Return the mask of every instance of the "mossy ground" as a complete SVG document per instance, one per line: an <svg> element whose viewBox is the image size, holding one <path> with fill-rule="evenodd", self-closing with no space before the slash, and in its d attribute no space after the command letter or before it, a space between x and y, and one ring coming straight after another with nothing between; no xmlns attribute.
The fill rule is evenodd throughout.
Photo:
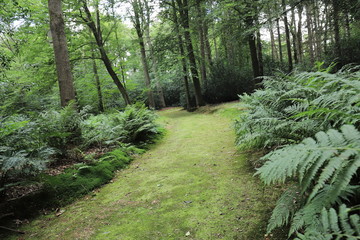
<svg viewBox="0 0 360 240"><path fill-rule="evenodd" d="M160 112L162 122L166 125L167 132L164 138L143 155L134 160L129 168L119 172L113 182L65 208L65 212L57 217L53 214L40 217L23 227L26 234L18 239L132 239L136 240L155 239L264 239L266 223L278 194L271 189L262 185L260 181L253 176L253 172L247 163L246 156L237 153L234 144L234 135L230 118L234 116L235 103L219 107L213 113L203 112L189 113L176 108Z"/></svg>

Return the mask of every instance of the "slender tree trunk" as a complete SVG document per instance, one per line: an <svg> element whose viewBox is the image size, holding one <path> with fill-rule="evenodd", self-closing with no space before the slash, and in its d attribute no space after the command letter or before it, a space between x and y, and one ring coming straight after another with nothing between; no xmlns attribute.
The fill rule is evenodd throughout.
<svg viewBox="0 0 360 240"><path fill-rule="evenodd" d="M314 43L315 48L316 58L317 60L321 59L321 53L322 55L321 48L321 42L322 28L321 30L319 11L318 1L313 1L313 3L314 21L314 35L315 45Z"/></svg>
<svg viewBox="0 0 360 240"><path fill-rule="evenodd" d="M307 2L306 7L306 18L308 34L308 45L309 49L310 63L312 65L314 65L315 60L314 57L313 38L312 21L312 16L310 3L309 5Z"/></svg>
<svg viewBox="0 0 360 240"><path fill-rule="evenodd" d="M180 33L179 28L179 22L176 11L175 7L175 3L174 0L172 0L173 10L173 16L175 31L177 36L179 51L180 49L181 60L183 75L184 84L185 88L186 100L186 108L188 111L192 109L193 107L191 101L190 95L190 91L188 77L188 73L186 61L185 56L185 52L183 44L183 38Z"/></svg>
<svg viewBox="0 0 360 240"><path fill-rule="evenodd" d="M268 28L270 35L271 47L271 51L272 61L276 61L274 60L278 59L276 50L275 39L273 29L273 23L270 21Z"/></svg>
<svg viewBox="0 0 360 240"><path fill-rule="evenodd" d="M186 0L177 0L178 5L180 9L181 23L185 31L184 33L185 37L185 43L187 48L189 61L190 65L190 69L192 76L194 86L196 103L199 108L199 106L203 106L205 105L205 101L203 99L201 91L201 86L198 75L198 70L197 68L195 56L190 34L189 17L188 6L189 8L188 1Z"/></svg>
<svg viewBox="0 0 360 240"><path fill-rule="evenodd" d="M281 37L280 28L279 19L276 20L277 26L277 33L278 37L279 53L280 62L283 63L283 59L282 44Z"/></svg>
<svg viewBox="0 0 360 240"><path fill-rule="evenodd" d="M60 94L61 106L66 106L71 100L75 100L75 93L68 52L67 43L65 32L65 26L63 18L62 10L61 5L61 0L49 0L48 3L49 12L50 20L50 26L53 43L54 53L58 79L59 84Z"/></svg>
<svg viewBox="0 0 360 240"><path fill-rule="evenodd" d="M150 77L148 64L144 41L143 32L142 26L140 20L140 13L141 9L139 0L132 0L132 4L134 15L133 23L136 30L137 35L140 48L141 58L145 80L146 88L147 86L148 103L150 108L155 108L155 102L151 85L151 79Z"/></svg>
<svg viewBox="0 0 360 240"><path fill-rule="evenodd" d="M335 53L336 57L340 58L341 56L341 52L340 37L339 16L340 9L339 8L340 0L332 0L333 10L334 31L335 47Z"/></svg>
<svg viewBox="0 0 360 240"><path fill-rule="evenodd" d="M83 5L83 10L85 11L86 17L87 18L83 17L83 19L93 34L101 56L101 58L109 74L122 95L123 98L126 105L132 104L126 90L120 81L117 75L114 70L111 62L106 52L104 47L104 43L102 38L102 34L100 24L99 14L97 8L97 26L95 23L92 18L92 16L87 6L87 4L85 0L82 1Z"/></svg>
<svg viewBox="0 0 360 240"><path fill-rule="evenodd" d="M262 48L261 37L260 30L257 30L256 34L257 38L256 36L257 42L257 55L259 63L259 75L262 76L264 75L263 59Z"/></svg>
<svg viewBox="0 0 360 240"><path fill-rule="evenodd" d="M327 54L327 48L328 32L329 19L328 10L328 4L325 4L324 11L324 29L323 46L325 54Z"/></svg>
<svg viewBox="0 0 360 240"><path fill-rule="evenodd" d="M296 21L295 16L295 12L294 8L292 8L291 13L291 24L289 25L293 26L291 28L292 40L293 48L294 60L295 64L298 64L299 62L298 56L297 37Z"/></svg>
<svg viewBox="0 0 360 240"><path fill-rule="evenodd" d="M202 81L205 86L207 85L207 80L206 61L206 46L205 42L204 25L204 17L202 13L202 9L201 4L199 1L196 6L197 6L198 16L198 27L200 51L200 72Z"/></svg>
<svg viewBox="0 0 360 240"><path fill-rule="evenodd" d="M302 20L303 6L299 4L298 7L298 24L297 35L297 39L298 45L297 43L298 49L298 54L299 62L302 62L303 60L303 51L302 34Z"/></svg>
<svg viewBox="0 0 360 240"><path fill-rule="evenodd" d="M208 27L208 23L207 25L206 19L203 24L204 24L204 33L205 49L205 53L207 61L210 66L212 66L213 62L212 64L212 55L211 48L209 40Z"/></svg>
<svg viewBox="0 0 360 240"><path fill-rule="evenodd" d="M293 68L293 64L291 51L290 34L288 23L287 17L287 13L285 11L286 9L286 5L285 0L282 0L283 11L285 12L284 14L284 22L285 28L286 40L287 50L288 60L289 68L289 72L291 72Z"/></svg>
<svg viewBox="0 0 360 240"><path fill-rule="evenodd" d="M351 33L350 22L349 14L347 11L345 14L346 16L345 21L346 37L348 39L352 38L351 37Z"/></svg>
<svg viewBox="0 0 360 240"><path fill-rule="evenodd" d="M255 79L260 76L259 60L258 59L257 49L255 35L254 33L251 33L247 35L251 58L253 73L253 75ZM252 18L248 18L247 21L247 25L248 27L252 27L253 23L253 19ZM257 85L258 82L256 82Z"/></svg>
<svg viewBox="0 0 360 240"><path fill-rule="evenodd" d="M152 44L152 41L150 35L150 29L151 13L151 9L148 3L148 0L144 0L144 4L146 12L145 17L146 15L145 26L145 35L150 54L150 58L152 63L152 71L155 77L155 79L154 79L158 97L160 108L165 108L166 106L164 95L161 84L159 81L158 76L157 61Z"/></svg>

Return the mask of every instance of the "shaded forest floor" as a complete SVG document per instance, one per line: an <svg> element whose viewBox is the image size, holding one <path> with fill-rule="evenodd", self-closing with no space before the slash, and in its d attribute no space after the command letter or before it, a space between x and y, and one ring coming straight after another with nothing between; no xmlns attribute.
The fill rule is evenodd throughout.
<svg viewBox="0 0 360 240"><path fill-rule="evenodd" d="M136 240L155 239L245 239L253 240L264 239L265 228L277 195L274 190L263 186L260 181L253 176L253 171L246 161L247 156L237 153L234 143L234 131L231 127L231 118L237 112L235 103L231 103L191 113L174 108L158 112L161 116L160 121L166 126L167 132L164 138L143 155L134 160L129 168L119 172L113 181L102 188L63 209L64 213L59 216L52 214L42 216L23 226L22 230L27 234L20 236L15 236L11 239L132 239Z"/></svg>

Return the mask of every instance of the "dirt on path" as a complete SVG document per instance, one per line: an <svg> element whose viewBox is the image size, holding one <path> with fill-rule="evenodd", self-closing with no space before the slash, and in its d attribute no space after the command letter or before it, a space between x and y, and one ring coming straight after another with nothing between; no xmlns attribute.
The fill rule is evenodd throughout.
<svg viewBox="0 0 360 240"><path fill-rule="evenodd" d="M231 106L214 113L189 113L178 108L169 109L160 112L161 120L167 130L165 137L151 148L148 152L134 160L128 169L120 171L112 182L90 195L64 208L65 212L57 217L52 214L35 219L23 229L27 234L18 239L59 239L63 240L84 239L104 239L109 240L127 239L131 240L178 239L240 239L259 240L264 239L266 223L276 198L271 189L266 188L253 176L253 172L247 164L245 156L237 153L234 144L234 131L231 127L231 119L225 116L229 108L232 112Z"/></svg>

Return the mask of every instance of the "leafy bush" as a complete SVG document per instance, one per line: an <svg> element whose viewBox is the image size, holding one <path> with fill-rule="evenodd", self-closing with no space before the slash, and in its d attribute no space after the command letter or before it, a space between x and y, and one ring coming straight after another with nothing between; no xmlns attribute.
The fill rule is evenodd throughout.
<svg viewBox="0 0 360 240"><path fill-rule="evenodd" d="M46 163L50 161L50 156L55 153L54 149L47 146L45 142L39 137L39 127L37 123L29 120L29 119L22 115L15 115L13 116L1 119L0 124L0 192L4 191L9 186L16 183L14 180L10 181L9 179L21 179L25 177L35 175L46 168Z"/></svg>
<svg viewBox="0 0 360 240"><path fill-rule="evenodd" d="M250 96L246 94L241 96L241 99L247 108L246 113L241 115L240 119L235 124L237 139L237 144L242 148L257 148L272 147L285 144L299 142L305 137L313 136L316 132L332 128L337 128L344 124L353 124L358 126L360 119L360 72L355 68L348 68L333 74L328 73L330 69L320 72L312 72L300 73L292 75L282 75L275 77L267 77L264 81L264 89L257 91Z"/></svg>
<svg viewBox="0 0 360 240"><path fill-rule="evenodd" d="M100 145L111 145L118 142L129 143L135 143L148 140L158 133L158 127L155 122L156 116L153 111L149 110L142 104L135 104L126 107L124 111L111 114L103 114L91 117L81 123L81 128L83 140L86 146L94 144Z"/></svg>
<svg viewBox="0 0 360 240"><path fill-rule="evenodd" d="M250 93L253 89L251 81L252 77L251 69L246 69L241 71L228 64L224 61L216 61L211 68L211 73L209 77L207 82L204 83L204 97L207 103L217 103L231 101L238 99L238 94L246 93Z"/></svg>
<svg viewBox="0 0 360 240"><path fill-rule="evenodd" d="M360 163L360 132L356 130L354 126L350 125L345 125L341 127L341 132L333 129L326 132L320 132L316 134L315 139L311 138L307 138L299 144L291 145L281 149L271 152L262 158L266 161L264 165L258 169L257 173L266 184L277 183L283 183L288 179L295 180L296 186L287 190L279 200L276 207L273 212L268 227L269 232L275 228L286 224L290 221L291 225L289 235L294 233L305 227L310 229L319 231L317 227L326 223L321 216L321 213L334 206L338 206L340 203L351 202L352 197L359 191L360 187L358 179L356 175L359 171ZM352 218L360 219L354 215ZM326 227L327 231L331 231Z"/></svg>
<svg viewBox="0 0 360 240"><path fill-rule="evenodd" d="M330 74L331 67L317 72L305 73L267 78L264 83L264 89L256 91L252 96L245 95L241 97L247 108L246 113L241 115L241 119L236 122L237 143L243 148L278 148L261 158L265 164L258 169L256 174L267 184L280 183L287 183L292 185L280 197L269 221L268 232L285 225L290 225L289 238L297 234L298 239L360 239L358 224L360 218L357 212L359 195L360 139L359 125L360 121L360 73L357 67L345 68L335 74Z"/></svg>
<svg viewBox="0 0 360 240"><path fill-rule="evenodd" d="M81 133L80 124L84 119L87 115L88 110L89 112L89 107L84 107L79 113L76 109L74 105L76 103L72 103L58 111L52 110L41 113L38 121L40 125L40 135L46 142L50 147L58 148L64 155L69 145L78 144L81 139Z"/></svg>

